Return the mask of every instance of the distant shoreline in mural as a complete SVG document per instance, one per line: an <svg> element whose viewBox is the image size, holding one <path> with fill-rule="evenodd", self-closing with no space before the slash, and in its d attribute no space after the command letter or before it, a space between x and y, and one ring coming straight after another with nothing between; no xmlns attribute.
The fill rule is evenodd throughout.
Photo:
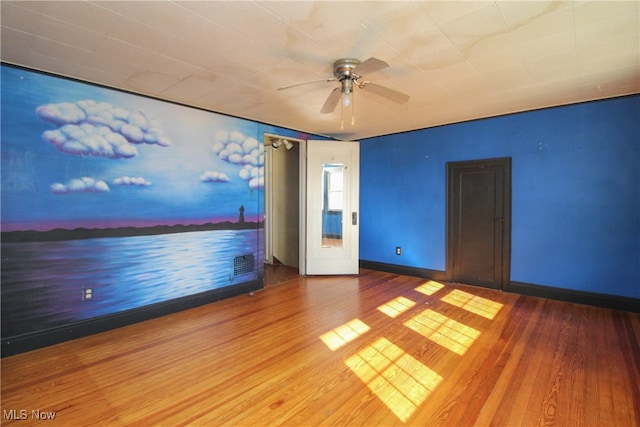
<svg viewBox="0 0 640 427"><path fill-rule="evenodd" d="M224 230L241 230L262 228L263 223L249 222L242 223L226 221L224 222L187 225L175 224L177 225L161 225L149 227L128 227L106 228L86 228L82 227L73 229L65 229L59 228L46 231L38 231L34 230L1 232L1 240L4 243L8 243L44 241L53 241L74 240L98 238L121 237L148 236L155 235L190 232Z"/></svg>

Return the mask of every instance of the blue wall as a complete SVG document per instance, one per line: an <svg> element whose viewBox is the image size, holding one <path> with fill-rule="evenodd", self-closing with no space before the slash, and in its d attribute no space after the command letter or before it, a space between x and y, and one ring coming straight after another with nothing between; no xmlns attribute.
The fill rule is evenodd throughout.
<svg viewBox="0 0 640 427"><path fill-rule="evenodd" d="M512 156L512 232L511 281L636 298L640 295L640 96L626 97L517 114L368 139L361 142L361 227L360 256L362 260L442 271L446 269L446 162ZM395 255L395 246L402 246L402 256Z"/></svg>

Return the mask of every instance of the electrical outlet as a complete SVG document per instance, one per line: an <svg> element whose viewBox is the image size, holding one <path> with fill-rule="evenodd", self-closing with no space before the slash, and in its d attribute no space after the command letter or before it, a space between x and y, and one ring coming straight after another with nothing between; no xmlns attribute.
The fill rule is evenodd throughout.
<svg viewBox="0 0 640 427"><path fill-rule="evenodd" d="M396 255L401 255L402 251L402 248L398 246L397 248L396 246Z"/></svg>
<svg viewBox="0 0 640 427"><path fill-rule="evenodd" d="M83 288L82 291L82 300L85 301L92 300L93 296L93 289L91 288Z"/></svg>

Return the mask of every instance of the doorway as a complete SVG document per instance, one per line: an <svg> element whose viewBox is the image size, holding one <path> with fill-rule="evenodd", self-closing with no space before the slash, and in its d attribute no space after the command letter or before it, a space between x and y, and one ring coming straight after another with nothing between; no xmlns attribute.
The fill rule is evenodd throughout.
<svg viewBox="0 0 640 427"><path fill-rule="evenodd" d="M264 133L265 163L264 266L282 265L297 268L300 275L358 274L359 219L358 205L359 197L359 143L354 141L302 140Z"/></svg>
<svg viewBox="0 0 640 427"><path fill-rule="evenodd" d="M508 287L510 277L511 203L511 158L490 159L447 163L447 280L502 290Z"/></svg>
<svg viewBox="0 0 640 427"><path fill-rule="evenodd" d="M265 264L276 266L283 266L298 269L300 254L299 248L300 232L299 228L300 208L300 151L302 140L270 134L264 134L265 162L265 203L264 224L265 240L264 260Z"/></svg>

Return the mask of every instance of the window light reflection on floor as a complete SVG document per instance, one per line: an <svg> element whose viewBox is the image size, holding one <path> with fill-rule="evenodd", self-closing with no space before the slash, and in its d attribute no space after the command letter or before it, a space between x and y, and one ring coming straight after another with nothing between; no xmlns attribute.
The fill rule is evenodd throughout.
<svg viewBox="0 0 640 427"><path fill-rule="evenodd" d="M494 319L496 315L503 306L503 304L466 292L457 289L450 292L440 299L443 301L488 319Z"/></svg>
<svg viewBox="0 0 640 427"><path fill-rule="evenodd" d="M442 380L441 376L408 354L385 338L380 338L344 362L368 387L402 422L406 422L413 413L435 389Z"/></svg>
<svg viewBox="0 0 640 427"><path fill-rule="evenodd" d="M355 318L348 322L335 328L332 330L320 336L320 339L333 351L354 340L358 337L370 330L370 327L359 319Z"/></svg>
<svg viewBox="0 0 640 427"><path fill-rule="evenodd" d="M475 329L432 310L426 309L404 323L404 325L434 342L460 355L464 355L467 350L479 336L480 332Z"/></svg>
<svg viewBox="0 0 640 427"><path fill-rule="evenodd" d="M444 287L444 285L438 282L431 280L430 280L415 288L415 290L423 294L428 296L432 295Z"/></svg>
<svg viewBox="0 0 640 427"><path fill-rule="evenodd" d="M412 300L402 296L400 296L376 308L379 309L378 310L392 318L396 317L417 304Z"/></svg>

